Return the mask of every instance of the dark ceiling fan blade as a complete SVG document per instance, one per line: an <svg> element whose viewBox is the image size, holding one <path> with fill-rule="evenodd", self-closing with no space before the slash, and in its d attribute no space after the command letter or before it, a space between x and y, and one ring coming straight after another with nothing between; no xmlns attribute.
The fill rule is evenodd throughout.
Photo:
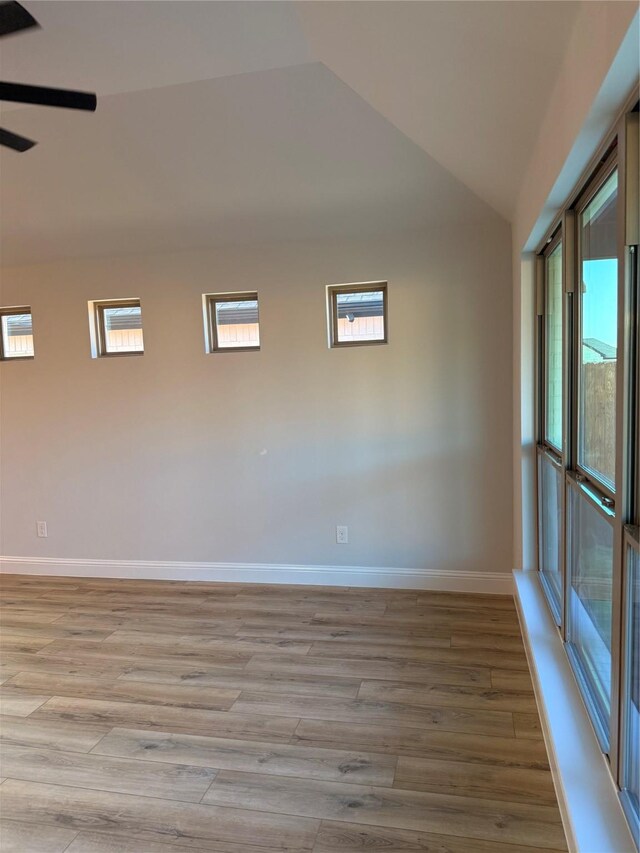
<svg viewBox="0 0 640 853"><path fill-rule="evenodd" d="M95 111L97 103L96 94L90 93L5 82L0 82L0 100L48 106L91 111Z"/></svg>
<svg viewBox="0 0 640 853"><path fill-rule="evenodd" d="M23 152L28 150L34 146L36 142L29 139L13 133L4 129L0 128L0 144L19 152Z"/></svg>
<svg viewBox="0 0 640 853"><path fill-rule="evenodd" d="M26 29L39 26L37 22L27 10L14 0L7 0L7 2L0 3L0 37L8 35Z"/></svg>

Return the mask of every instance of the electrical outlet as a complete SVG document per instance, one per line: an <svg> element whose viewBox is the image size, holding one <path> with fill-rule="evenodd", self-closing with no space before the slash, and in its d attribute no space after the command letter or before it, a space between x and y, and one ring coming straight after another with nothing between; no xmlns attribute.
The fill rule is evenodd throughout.
<svg viewBox="0 0 640 853"><path fill-rule="evenodd" d="M336 528L336 540L337 544L348 544L348 527L346 526L338 525Z"/></svg>
<svg viewBox="0 0 640 853"><path fill-rule="evenodd" d="M37 521L37 537L44 538L48 537L47 522L43 521Z"/></svg>

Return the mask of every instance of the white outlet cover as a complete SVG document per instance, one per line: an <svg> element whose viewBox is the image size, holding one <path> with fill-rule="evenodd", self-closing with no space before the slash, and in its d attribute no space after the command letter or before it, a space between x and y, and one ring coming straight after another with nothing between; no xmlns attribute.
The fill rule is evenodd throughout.
<svg viewBox="0 0 640 853"><path fill-rule="evenodd" d="M336 540L337 544L348 544L348 526L338 525L336 528Z"/></svg>

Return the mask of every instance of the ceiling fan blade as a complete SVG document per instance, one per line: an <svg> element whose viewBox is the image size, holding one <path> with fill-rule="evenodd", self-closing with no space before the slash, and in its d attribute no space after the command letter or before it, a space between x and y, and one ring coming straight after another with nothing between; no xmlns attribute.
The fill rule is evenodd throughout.
<svg viewBox="0 0 640 853"><path fill-rule="evenodd" d="M37 22L27 10L14 0L7 0L7 2L0 3L0 37L8 35L26 29L39 26Z"/></svg>
<svg viewBox="0 0 640 853"><path fill-rule="evenodd" d="M34 146L36 142L22 136L13 133L4 129L0 128L0 144L19 152L23 152L28 150Z"/></svg>
<svg viewBox="0 0 640 853"><path fill-rule="evenodd" d="M95 111L97 103L96 95L92 93L82 92L5 82L0 82L0 100L39 105L91 111Z"/></svg>

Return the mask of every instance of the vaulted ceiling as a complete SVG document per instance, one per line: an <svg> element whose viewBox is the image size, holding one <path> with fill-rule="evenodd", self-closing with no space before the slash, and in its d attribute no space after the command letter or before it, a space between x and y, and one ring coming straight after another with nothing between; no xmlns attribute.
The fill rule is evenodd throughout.
<svg viewBox="0 0 640 853"><path fill-rule="evenodd" d="M487 215L511 216L524 170L581 3L561 0L522 2L183 2L24 1L43 28L3 40L1 67L3 79L97 91L99 111L90 115L25 106L3 110L3 126L40 141L25 155L5 150L0 154L3 263L25 263L58 257L187 247L241 239L269 239L420 226L438 216L460 216L461 203L486 206Z"/></svg>
<svg viewBox="0 0 640 853"><path fill-rule="evenodd" d="M580 3L572 2L449 2L302 3L300 13L311 51L367 101L507 219L513 212L523 170L532 150L548 96L556 77Z"/></svg>

